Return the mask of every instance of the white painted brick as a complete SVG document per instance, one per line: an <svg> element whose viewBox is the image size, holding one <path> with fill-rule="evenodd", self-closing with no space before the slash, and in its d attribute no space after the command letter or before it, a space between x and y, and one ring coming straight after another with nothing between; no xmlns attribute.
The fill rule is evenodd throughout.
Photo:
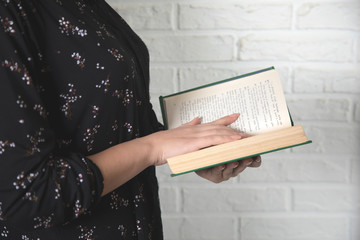
<svg viewBox="0 0 360 240"><path fill-rule="evenodd" d="M350 163L350 159L343 157L324 155L308 155L302 156L294 154L285 154L279 152L279 154L266 154L262 156L262 165L258 168L247 168L240 176L240 181L245 183L262 182L274 183L279 182L284 182L289 183L296 182L300 182L304 184L323 183L345 183L349 181L348 171ZM302 147L305 148L310 145L306 145Z"/></svg>
<svg viewBox="0 0 360 240"><path fill-rule="evenodd" d="M343 211L360 212L360 203L359 188L352 186L348 186L337 187L307 188L296 188L293 190L294 194L294 211L305 211L309 212L324 211L328 212L335 211Z"/></svg>
<svg viewBox="0 0 360 240"><path fill-rule="evenodd" d="M312 93L319 92L349 93L360 93L360 68L355 66L356 67L337 67L329 66L327 67L320 67L315 68L303 67L295 69L294 74L294 83L293 88L294 92Z"/></svg>
<svg viewBox="0 0 360 240"><path fill-rule="evenodd" d="M187 217L184 221L181 231L182 238L179 239L190 240L234 240L234 235L235 221L232 217L210 216L202 216L198 217Z"/></svg>
<svg viewBox="0 0 360 240"><path fill-rule="evenodd" d="M189 62L206 61L204 62L213 61L230 61L234 58L233 54L234 42L234 37L227 35L193 35L189 36L185 35L156 35L150 36L146 35L143 38L149 48L152 61L157 62Z"/></svg>
<svg viewBox="0 0 360 240"><path fill-rule="evenodd" d="M141 29L145 29L162 30L171 29L173 24L172 22L173 8L172 4L160 3L162 4L133 3L115 3L110 3L114 8L126 21L133 29L137 30Z"/></svg>
<svg viewBox="0 0 360 240"><path fill-rule="evenodd" d="M181 4L179 8L179 25L180 29L283 29L290 28L292 17L292 8L290 4L246 4L217 2L215 3L208 2L202 3Z"/></svg>
<svg viewBox="0 0 360 240"><path fill-rule="evenodd" d="M347 121L351 113L350 100L341 98L331 98L331 99L317 95L316 98L310 98L296 97L296 95L287 97L287 101L290 112L293 119L296 122L304 120L337 121Z"/></svg>
<svg viewBox="0 0 360 240"><path fill-rule="evenodd" d="M348 231L347 219L339 217L331 217L327 216L322 218L320 217L290 217L283 217L245 218L241 218L241 227L240 231L241 235L241 240L281 240L332 240L347 239Z"/></svg>
<svg viewBox="0 0 360 240"><path fill-rule="evenodd" d="M242 37L239 43L239 60L265 60L298 61L312 61L341 62L349 62L354 60L356 56L354 54L353 47L355 43L352 35L347 33L331 33L325 32L321 33L317 32L297 32L289 33L264 33L250 34Z"/></svg>
<svg viewBox="0 0 360 240"><path fill-rule="evenodd" d="M325 89L326 84L330 85L330 81L326 78L326 76L328 72L322 72L318 70L298 69L297 68L294 72L294 78L293 91L297 93L297 92L302 93L322 93Z"/></svg>
<svg viewBox="0 0 360 240"><path fill-rule="evenodd" d="M159 192L161 207L162 212L171 213L177 212L180 206L179 207L178 198L178 192L176 188L167 187L163 187L161 188L160 188Z"/></svg>
<svg viewBox="0 0 360 240"><path fill-rule="evenodd" d="M266 68L271 66L244 67L240 65L237 67L221 67L223 68L215 67L193 67L183 68L179 69L179 74L180 90L184 90L189 89L203 85L226 79L241 75L259 70ZM281 68L276 68L279 73L283 86L285 92L289 91L290 78L289 73L289 69L279 67Z"/></svg>
<svg viewBox="0 0 360 240"><path fill-rule="evenodd" d="M333 73L334 75L332 82L332 91L334 92L349 93L360 93L360 66L352 68L346 71L343 71L339 73Z"/></svg>
<svg viewBox="0 0 360 240"><path fill-rule="evenodd" d="M258 211L286 211L286 189L280 188L240 188L235 186L230 188L223 187L219 189L220 188L185 188L183 191L184 199L183 208L185 213L207 213L210 209L214 212L223 213L227 212ZM203 200L207 198L207 202Z"/></svg>
<svg viewBox="0 0 360 240"><path fill-rule="evenodd" d="M358 217L353 217L355 218L351 218L350 229L350 240L359 240L360 238L360 218ZM360 216L359 213L358 216Z"/></svg>
<svg viewBox="0 0 360 240"><path fill-rule="evenodd" d="M179 74L180 90L185 90L207 84L226 79L237 76L239 74L235 69L223 68L218 68L200 67L196 68L192 67L190 68L182 68L179 70ZM246 73L246 70L245 72L242 73Z"/></svg>
<svg viewBox="0 0 360 240"><path fill-rule="evenodd" d="M359 126L355 125L347 124L335 126L327 126L324 124L321 126L314 125L310 127L305 127L305 131L309 137L309 138L313 140L313 143L305 147L293 149L294 153L304 152L305 153L320 153L344 155L344 154L349 155L358 156L360 153L360 130Z"/></svg>
<svg viewBox="0 0 360 240"><path fill-rule="evenodd" d="M159 98L162 94L162 96L174 93L176 89L176 82L175 71L173 68L159 67L152 67L150 73L150 89L151 103L159 121L162 122L162 117L160 107Z"/></svg>
<svg viewBox="0 0 360 240"><path fill-rule="evenodd" d="M175 69L171 68L163 67L152 67L150 70L150 93L154 93L169 94L173 93L176 89L176 84Z"/></svg>
<svg viewBox="0 0 360 240"><path fill-rule="evenodd" d="M163 218L162 216L163 227L164 239L169 240L179 240L184 239L180 236L182 235L183 227L182 227L184 219L181 217L176 216L174 217L170 217L164 216Z"/></svg>
<svg viewBox="0 0 360 240"><path fill-rule="evenodd" d="M349 2L339 2L331 3L327 2L323 3L318 3L310 2L304 3L298 8L297 13L297 18L298 20L297 27L303 29L341 29L360 30L360 1L351 1Z"/></svg>

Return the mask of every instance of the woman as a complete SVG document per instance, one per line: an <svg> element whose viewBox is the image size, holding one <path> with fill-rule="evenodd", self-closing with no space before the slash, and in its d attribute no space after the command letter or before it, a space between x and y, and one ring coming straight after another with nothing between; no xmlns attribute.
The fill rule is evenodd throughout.
<svg viewBox="0 0 360 240"><path fill-rule="evenodd" d="M153 112L149 99L149 56L145 45L113 9L102 0L0 0L0 63L0 100L0 229L1 239L162 239L162 231L155 166L164 164L169 157L217 144L239 139L246 136L226 126L237 120L238 114L228 116L209 124L200 124L199 117L177 129L162 131ZM260 158L243 161L200 171L199 175L213 182L220 182L237 175L248 166L260 166Z"/></svg>

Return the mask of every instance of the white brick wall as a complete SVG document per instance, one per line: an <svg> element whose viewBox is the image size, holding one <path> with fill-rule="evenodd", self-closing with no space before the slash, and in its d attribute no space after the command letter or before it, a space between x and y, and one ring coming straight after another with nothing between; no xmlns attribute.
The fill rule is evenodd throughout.
<svg viewBox="0 0 360 240"><path fill-rule="evenodd" d="M158 168L165 239L174 240L211 239L226 240L360 240L360 4L360 0L289 0L285 1L271 0L205 0L108 0L110 4L115 8L143 39L148 46L151 56L151 91L154 108L161 121L158 96L189 88L275 65L279 71L294 122L303 124L310 138L314 141L312 145L263 156L263 165L257 169L248 169L238 177L218 185L210 183L192 174L171 178L167 165Z"/></svg>

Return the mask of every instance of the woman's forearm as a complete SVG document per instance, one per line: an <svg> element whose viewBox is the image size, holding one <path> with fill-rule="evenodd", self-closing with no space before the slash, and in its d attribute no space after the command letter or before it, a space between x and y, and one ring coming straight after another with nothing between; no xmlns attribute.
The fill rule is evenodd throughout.
<svg viewBox="0 0 360 240"><path fill-rule="evenodd" d="M103 196L112 191L118 187L124 184L128 181L134 177L146 168L153 165L151 157L151 146L145 141L141 138L122 143L95 154L87 157L94 162L98 167L103 175L104 181L104 187L102 195Z"/></svg>
<svg viewBox="0 0 360 240"><path fill-rule="evenodd" d="M207 124L201 124L199 117L194 120L175 129L157 132L144 137L135 139L124 143L119 144L96 154L88 156L98 167L103 175L104 181L104 189L102 195L105 195L128 181L134 177L146 168L152 165L160 165L165 164L167 158L181 154L194 151L202 148L227 142L237 140L247 135L227 127L239 117L237 113Z"/></svg>

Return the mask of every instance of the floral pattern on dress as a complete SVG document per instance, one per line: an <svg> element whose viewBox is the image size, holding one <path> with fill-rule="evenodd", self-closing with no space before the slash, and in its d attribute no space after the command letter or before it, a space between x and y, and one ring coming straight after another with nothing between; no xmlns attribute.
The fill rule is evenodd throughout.
<svg viewBox="0 0 360 240"><path fill-rule="evenodd" d="M149 100L149 56L145 45L116 12L103 0L0 0L0 123L0 239L25 240L70 239L105 240L122 239L162 239L162 231L157 183L154 167L150 167L122 186L102 198L103 178L97 166L86 157L118 144L160 130Z"/></svg>

